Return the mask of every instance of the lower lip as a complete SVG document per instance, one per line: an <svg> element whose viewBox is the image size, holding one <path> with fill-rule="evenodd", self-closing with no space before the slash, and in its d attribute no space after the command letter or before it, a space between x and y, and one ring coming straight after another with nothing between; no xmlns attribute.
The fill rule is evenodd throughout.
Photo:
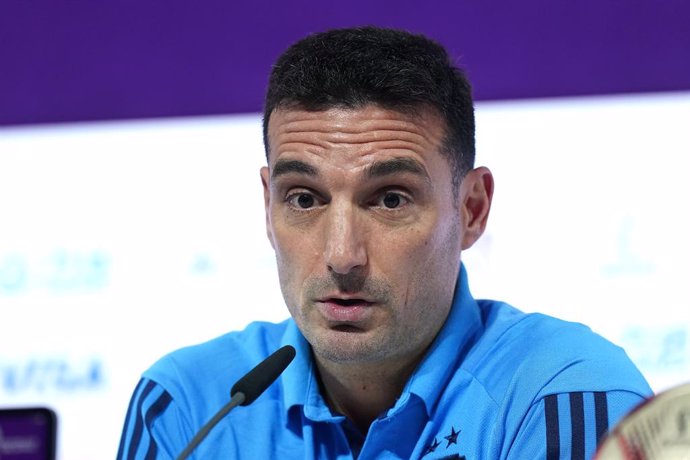
<svg viewBox="0 0 690 460"><path fill-rule="evenodd" d="M345 306L337 303L329 302L319 302L319 309L324 317L329 321L341 323L354 323L361 322L367 318L371 313L372 304L364 303L355 305Z"/></svg>

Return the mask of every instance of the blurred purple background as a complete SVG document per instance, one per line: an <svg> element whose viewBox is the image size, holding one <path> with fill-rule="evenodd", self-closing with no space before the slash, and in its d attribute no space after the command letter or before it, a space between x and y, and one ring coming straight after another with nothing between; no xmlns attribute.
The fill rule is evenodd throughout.
<svg viewBox="0 0 690 460"><path fill-rule="evenodd" d="M306 34L334 27L370 24L402 28L427 35L443 43L473 80L477 99L483 100L685 90L690 90L690 2L686 0L609 0L493 2L449 0L421 2L406 0L383 2L352 0L347 2L214 0L208 1L93 1L4 0L0 2L0 125L236 113L260 111L270 65L285 47Z"/></svg>

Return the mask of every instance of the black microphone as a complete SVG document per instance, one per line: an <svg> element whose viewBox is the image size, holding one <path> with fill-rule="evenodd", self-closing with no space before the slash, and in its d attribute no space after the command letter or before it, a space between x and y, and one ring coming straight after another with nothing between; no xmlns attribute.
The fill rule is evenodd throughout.
<svg viewBox="0 0 690 460"><path fill-rule="evenodd" d="M235 407L239 405L245 406L250 404L272 384L291 362L294 358L296 353L294 347L286 345L276 351L256 366L234 384L230 392L231 400L216 413L213 418L202 427L178 457L177 460L185 460L202 441L216 424Z"/></svg>

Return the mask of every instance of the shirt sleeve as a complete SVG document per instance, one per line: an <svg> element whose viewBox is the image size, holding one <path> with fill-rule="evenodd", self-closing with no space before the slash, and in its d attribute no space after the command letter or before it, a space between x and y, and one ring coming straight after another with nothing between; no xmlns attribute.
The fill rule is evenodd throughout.
<svg viewBox="0 0 690 460"><path fill-rule="evenodd" d="M541 458L548 460L583 460L592 458L604 436L624 415L646 399L642 396L628 391L611 391L607 392L578 392L551 394L537 401L529 410L513 443L509 449L508 459Z"/></svg>
<svg viewBox="0 0 690 460"><path fill-rule="evenodd" d="M183 441L189 437L185 433L181 414L170 394L161 386L155 382L146 378L142 378L136 387L131 398L125 419L117 456L117 460L162 459L175 459L184 448Z"/></svg>

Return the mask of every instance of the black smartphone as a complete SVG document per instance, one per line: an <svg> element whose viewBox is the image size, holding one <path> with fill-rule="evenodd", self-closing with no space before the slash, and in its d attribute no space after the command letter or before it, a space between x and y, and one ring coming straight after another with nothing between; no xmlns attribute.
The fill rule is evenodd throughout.
<svg viewBox="0 0 690 460"><path fill-rule="evenodd" d="M56 452L57 417L53 410L43 407L33 407L31 408L22 408L0 409L0 460L55 460Z"/></svg>

